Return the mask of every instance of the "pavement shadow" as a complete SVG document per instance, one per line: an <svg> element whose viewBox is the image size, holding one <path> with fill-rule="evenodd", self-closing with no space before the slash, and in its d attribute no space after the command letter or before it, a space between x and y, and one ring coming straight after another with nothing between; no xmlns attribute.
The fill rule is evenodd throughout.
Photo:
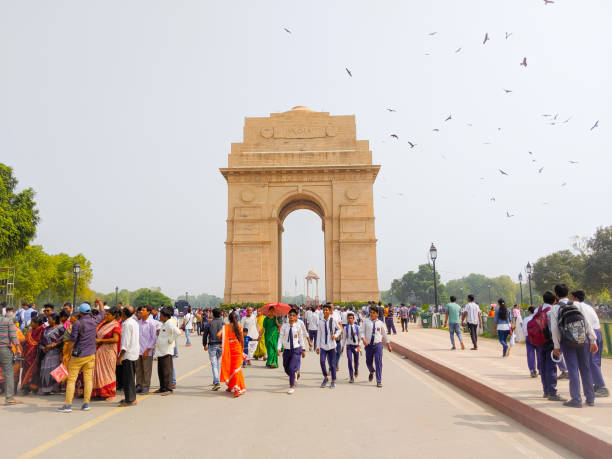
<svg viewBox="0 0 612 459"><path fill-rule="evenodd" d="M457 425L469 427L479 430L487 430L504 432L509 433L518 432L518 429L507 424L500 423L500 420L494 416L490 415L454 415L455 418L463 419L462 421L458 421L453 424Z"/></svg>

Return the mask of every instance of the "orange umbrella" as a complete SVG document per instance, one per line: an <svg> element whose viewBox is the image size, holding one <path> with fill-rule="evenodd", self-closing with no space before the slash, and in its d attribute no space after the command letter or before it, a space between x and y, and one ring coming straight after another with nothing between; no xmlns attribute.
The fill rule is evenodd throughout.
<svg viewBox="0 0 612 459"><path fill-rule="evenodd" d="M291 308L288 304L277 302L275 303L269 303L259 308L258 314L262 314L267 315L270 308L274 308L275 314L277 316L286 316Z"/></svg>

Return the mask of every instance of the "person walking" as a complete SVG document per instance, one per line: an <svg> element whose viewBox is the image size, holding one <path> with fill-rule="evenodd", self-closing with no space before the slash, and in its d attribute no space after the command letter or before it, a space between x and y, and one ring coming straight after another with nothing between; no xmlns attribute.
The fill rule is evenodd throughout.
<svg viewBox="0 0 612 459"><path fill-rule="evenodd" d="M560 351L563 352L569 376L569 386L571 399L564 402L564 406L582 408L581 386L580 381L581 379L587 405L593 406L595 397L591 373L589 351L595 354L598 350L596 342L596 336L589 321L585 319L584 309L580 303L571 303L567 297L570 289L564 284L557 284L554 288L557 302L551 310L551 331L554 344L553 354L556 358L560 358Z"/></svg>
<svg viewBox="0 0 612 459"><path fill-rule="evenodd" d="M308 337L306 329L303 322L297 320L298 315L296 309L292 308L288 314L288 322L282 325L279 334L278 346L277 350L280 354L282 348L283 367L285 372L289 377L289 387L288 394L293 394L295 391L296 378L299 379L299 375L301 359L305 357L305 349L308 342Z"/></svg>
<svg viewBox="0 0 612 459"><path fill-rule="evenodd" d="M194 317L191 311L191 307L187 307L185 315L183 319L183 328L185 333L186 341L186 348L191 346L190 336L193 329L193 325Z"/></svg>
<svg viewBox="0 0 612 459"><path fill-rule="evenodd" d="M136 392L144 394L149 393L153 362L153 354L156 343L157 335L157 326L150 314L151 310L150 306L145 305L138 308L139 316L138 320L139 336L139 356L135 363L136 381Z"/></svg>
<svg viewBox="0 0 612 459"><path fill-rule="evenodd" d="M238 397L242 395L246 392L246 387L244 377L242 370L243 351L243 339L242 332L240 328L238 314L232 311L229 315L229 324L224 325L223 329L217 333L217 338L222 339L222 350L220 380L227 385L227 392L233 393L234 397Z"/></svg>
<svg viewBox="0 0 612 459"><path fill-rule="evenodd" d="M241 318L240 323L244 338L244 347L243 351L244 357L243 364L243 368L251 364L251 357L254 350L250 348L250 343L258 339L257 321L252 307L247 307L245 316Z"/></svg>
<svg viewBox="0 0 612 459"><path fill-rule="evenodd" d="M398 333L397 332L394 323L394 314L395 310L392 303L389 303L385 309L385 322L387 329L387 334L391 334L392 331L394 335Z"/></svg>
<svg viewBox="0 0 612 459"><path fill-rule="evenodd" d="M410 311L408 307L403 303L401 303L401 305L399 313L401 322L402 332L408 332L408 324L410 315Z"/></svg>
<svg viewBox="0 0 612 459"><path fill-rule="evenodd" d="M310 310L307 311L307 317L306 315L309 339L311 343L316 343L317 334L319 318L316 309L313 305ZM310 347L310 351L314 350L312 344Z"/></svg>
<svg viewBox="0 0 612 459"><path fill-rule="evenodd" d="M76 381L81 371L83 375L83 403L80 410L87 411L90 409L89 404L93 387L93 374L95 366L95 362L97 327L103 320L106 314L103 309L94 317L89 303L82 303L77 309L79 319L72 324L72 329L69 341L73 343L70 359L68 363L68 374L66 386L66 395L64 405L58 409L59 412L68 413L72 411L72 401L74 396Z"/></svg>
<svg viewBox="0 0 612 459"><path fill-rule="evenodd" d="M330 386L331 390L335 388L336 374L336 339L341 336L341 330L339 324L332 316L330 303L323 306L323 318L319 322L319 327L317 333L316 352L320 357L320 364L324 380L321 384L321 388L325 388L329 382L327 366L328 364L332 379Z"/></svg>
<svg viewBox="0 0 612 459"><path fill-rule="evenodd" d="M158 376L160 388L154 392L166 396L172 394L172 358L176 344L176 339L180 334L180 329L175 325L174 321L169 320L173 314L172 308L161 308L160 315L160 320L161 324L154 348L154 354L157 358L158 366Z"/></svg>
<svg viewBox="0 0 612 459"><path fill-rule="evenodd" d="M505 357L509 356L510 350L507 340L511 332L511 315L507 308L504 300L500 298L498 301L498 308L496 308L494 318L499 341L503 347L502 356Z"/></svg>
<svg viewBox="0 0 612 459"><path fill-rule="evenodd" d="M451 295L450 302L446 306L445 322L444 327L448 326L449 330L451 343L452 345L451 350L456 350L454 335L456 334L459 340L462 350L466 349L465 348L462 338L460 327L460 316L461 308L456 302L456 297Z"/></svg>
<svg viewBox="0 0 612 459"><path fill-rule="evenodd" d="M12 307L6 307L5 313L0 319L0 366L5 376L6 374L5 405L13 405L23 403L15 398L16 388L13 376L14 372L14 362L15 356L22 357L22 348L17 336L15 312Z"/></svg>
<svg viewBox="0 0 612 459"><path fill-rule="evenodd" d="M571 300L575 303L577 302L581 304L585 318L590 324L596 337L595 343L598 349L596 353L591 353L589 362L594 388L595 397L609 397L609 391L604 381L601 369L601 360L603 345L603 340L600 322L596 312L589 304L585 303L585 294L583 290L578 290L571 293Z"/></svg>
<svg viewBox="0 0 612 459"><path fill-rule="evenodd" d="M276 312L274 307L269 307L267 315L263 321L263 325L267 355L266 367L271 368L278 368L278 355L277 351L279 331L281 324L280 318L276 317Z"/></svg>
<svg viewBox="0 0 612 459"><path fill-rule="evenodd" d="M121 330L121 349L117 359L122 366L122 382L125 398L120 402L120 406L132 406L136 405L135 369L135 362L138 360L140 347L139 340L139 326L134 313L133 307L127 305L122 312L123 320Z"/></svg>
<svg viewBox="0 0 612 459"><path fill-rule="evenodd" d="M217 391L221 388L220 381L220 370L222 351L221 347L222 341L217 336L223 327L223 320L221 316L221 310L215 307L212 312L213 316L212 321L204 323L202 338L204 350L208 352L209 357L211 364L211 369L213 378L213 382L211 390Z"/></svg>
<svg viewBox="0 0 612 459"><path fill-rule="evenodd" d="M378 320L378 310L374 308L370 310L370 320L365 321L361 328L361 339L365 347L366 359L366 365L369 371L369 375L368 379L371 383L375 373L377 387L382 389L382 370L383 342L387 345L388 350L392 352L391 344L382 321Z"/></svg>
<svg viewBox="0 0 612 459"><path fill-rule="evenodd" d="M470 337L473 344L472 350L477 350L478 348L477 344L478 336L478 329L482 328L481 311L479 305L475 303L475 299L474 295L470 294L467 297L468 302L465 306L462 315L462 326L464 321L467 322L467 325L470 332Z"/></svg>
<svg viewBox="0 0 612 459"><path fill-rule="evenodd" d="M358 376L359 357L360 349L360 327L355 324L355 316L353 312L349 312L347 316L347 324L345 327L342 340L342 346L346 351L349 373L349 383L354 383L354 378Z"/></svg>
<svg viewBox="0 0 612 459"><path fill-rule="evenodd" d="M40 365L40 393L44 395L53 395L60 391L60 383L53 378L52 373L61 363L64 327L59 324L59 314L53 313L48 316L48 325L44 330L39 346L42 355L42 359Z"/></svg>

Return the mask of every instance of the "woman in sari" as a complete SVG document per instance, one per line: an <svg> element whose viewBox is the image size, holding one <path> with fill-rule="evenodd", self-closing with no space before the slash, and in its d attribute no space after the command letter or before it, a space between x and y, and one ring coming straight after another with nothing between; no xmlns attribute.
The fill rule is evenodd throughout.
<svg viewBox="0 0 612 459"><path fill-rule="evenodd" d="M31 392L35 392L39 386L39 345L44 329L42 326L42 320L38 317L31 318L31 324L24 341L23 348L23 355L22 382L21 388L25 395Z"/></svg>
<svg viewBox="0 0 612 459"><path fill-rule="evenodd" d="M233 393L236 398L246 392L244 377L242 370L243 352L243 336L238 321L238 315L233 311L229 316L229 324L226 324L217 335L222 341L222 348L220 380L228 385L227 391Z"/></svg>
<svg viewBox="0 0 612 459"><path fill-rule="evenodd" d="M120 346L121 326L117 319L121 313L118 308L113 307L107 311L102 323L98 324L96 339L97 350L95 356L95 364L93 378L93 384L92 397L100 397L109 402L115 401L116 389L116 378L117 356L120 350Z"/></svg>
<svg viewBox="0 0 612 459"><path fill-rule="evenodd" d="M267 358L266 367L271 368L278 368L278 359L277 348L279 333L279 331L281 324L276 315L274 307L270 307L268 310L268 314L263 321L263 326L265 338L265 344L267 351Z"/></svg>
<svg viewBox="0 0 612 459"><path fill-rule="evenodd" d="M40 340L39 347L43 353L40 369L40 392L44 395L52 395L60 391L60 384L53 377L50 373L54 370L62 363L61 358L61 351L63 343L63 336L65 331L63 325L58 325L59 321L59 316L56 312L48 316L48 325L45 329Z"/></svg>
<svg viewBox="0 0 612 459"><path fill-rule="evenodd" d="M258 345L252 357L256 360L266 357L266 351L264 334L265 332L263 328L263 321L265 317L263 314L259 313L257 315L257 327L259 335L258 340Z"/></svg>

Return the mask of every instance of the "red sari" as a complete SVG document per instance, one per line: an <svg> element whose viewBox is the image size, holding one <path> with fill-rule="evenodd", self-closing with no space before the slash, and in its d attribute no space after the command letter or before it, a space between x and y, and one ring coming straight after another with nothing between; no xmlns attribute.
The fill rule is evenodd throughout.
<svg viewBox="0 0 612 459"><path fill-rule="evenodd" d="M119 336L119 341L116 343L102 343L97 346L93 379L93 384L92 397L113 398L116 394L116 365L117 357L120 347L121 326L116 320L106 323L101 323L98 327L96 338L101 339L111 339L116 332Z"/></svg>
<svg viewBox="0 0 612 459"><path fill-rule="evenodd" d="M220 380L228 385L228 391L233 392L236 397L246 392L244 376L242 371L243 353L243 344L240 339L235 336L232 325L224 325L223 333L222 348L221 365Z"/></svg>

